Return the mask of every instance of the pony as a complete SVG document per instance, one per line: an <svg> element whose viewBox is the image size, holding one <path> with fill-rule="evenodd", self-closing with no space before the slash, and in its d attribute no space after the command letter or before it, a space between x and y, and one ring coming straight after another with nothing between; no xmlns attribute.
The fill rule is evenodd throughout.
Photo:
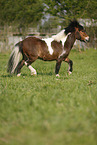
<svg viewBox="0 0 97 145"><path fill-rule="evenodd" d="M10 56L8 63L8 67L7 71L11 74L15 74L18 76L22 75L21 74L21 69L25 64L31 71L31 75L37 75L37 73L36 71L31 65L35 60L40 59L44 61L54 61L56 60L55 72L56 76L59 76L59 72L61 65L62 61L63 61L67 62L69 66L68 73L71 74L73 70L73 61L68 58L70 52L73 46L76 39L82 41L86 42L89 41L89 36L87 35L83 26L79 24L80 23L76 20L74 20L69 23L68 27L67 27L62 30L57 34L52 36L52 37L44 39L42 39L35 37L28 37L21 41L16 44ZM20 62L20 54L22 54L22 58Z"/></svg>

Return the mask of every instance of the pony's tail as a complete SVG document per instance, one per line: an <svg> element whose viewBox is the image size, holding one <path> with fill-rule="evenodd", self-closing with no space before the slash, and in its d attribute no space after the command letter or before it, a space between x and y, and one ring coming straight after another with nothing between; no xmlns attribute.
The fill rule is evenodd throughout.
<svg viewBox="0 0 97 145"><path fill-rule="evenodd" d="M20 46L18 42L15 46L15 47L12 52L9 59L8 64L7 72L9 72L11 74L15 73L15 71L20 59L20 53L21 55Z"/></svg>

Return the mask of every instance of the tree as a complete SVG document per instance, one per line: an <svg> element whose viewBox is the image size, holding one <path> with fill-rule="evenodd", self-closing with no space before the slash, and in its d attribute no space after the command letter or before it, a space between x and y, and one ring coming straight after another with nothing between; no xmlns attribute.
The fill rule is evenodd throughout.
<svg viewBox="0 0 97 145"><path fill-rule="evenodd" d="M0 0L0 24L4 24L8 23L8 24L12 23L10 24L14 23L18 24L18 23L22 25L27 25L31 23L33 23L33 24L38 22L41 18L43 16L43 12L44 6L42 2L42 0L22 0L24 1L20 0Z"/></svg>
<svg viewBox="0 0 97 145"><path fill-rule="evenodd" d="M64 21L69 20L76 18L76 19L79 18L90 18L97 19L97 0L81 0L83 1L75 0L45 0L45 5L46 9L45 10L46 12L51 14L51 15L60 17L61 18L66 20Z"/></svg>
<svg viewBox="0 0 97 145"><path fill-rule="evenodd" d="M54 16L56 16L60 18L61 18L63 23L61 23L61 26L66 27L66 24L67 26L69 20L71 20L75 18L76 19L85 19L89 21L90 25L90 26L86 28L88 33L91 37L91 43L95 43L96 45L97 41L96 43L97 33L97 0L81 0L83 1L77 0L44 0L45 6L45 13L48 13ZM60 20L59 22L61 22Z"/></svg>
<svg viewBox="0 0 97 145"><path fill-rule="evenodd" d="M97 0L91 0L93 1L89 0L89 2L87 6L87 16L88 18L97 20Z"/></svg>

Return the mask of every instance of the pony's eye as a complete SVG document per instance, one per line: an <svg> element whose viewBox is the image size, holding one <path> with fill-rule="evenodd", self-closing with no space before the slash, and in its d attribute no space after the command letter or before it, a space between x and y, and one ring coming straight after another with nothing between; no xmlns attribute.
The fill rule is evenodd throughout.
<svg viewBox="0 0 97 145"><path fill-rule="evenodd" d="M85 30L82 30L82 32L85 32Z"/></svg>

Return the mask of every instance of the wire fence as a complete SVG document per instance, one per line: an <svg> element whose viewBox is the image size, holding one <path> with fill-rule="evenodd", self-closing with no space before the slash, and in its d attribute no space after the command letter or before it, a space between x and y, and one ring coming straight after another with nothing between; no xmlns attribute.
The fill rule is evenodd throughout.
<svg viewBox="0 0 97 145"><path fill-rule="evenodd" d="M43 29L40 31L35 28L31 28L23 30L19 30L18 28L14 26L15 27L3 26L5 27L0 27L0 52L5 51L12 50L15 44L24 39L25 37L30 36L36 36L40 38L46 37L50 37L55 34L59 32L60 30L58 29L54 29L56 28L49 30L49 33L47 30ZM78 41L77 40L73 48L80 49L78 50L85 49L83 50L88 49L91 47L95 49L97 48L97 39L96 34L97 34L95 30L92 28L87 28L86 30L88 34L90 37L90 42L86 44L82 42Z"/></svg>

